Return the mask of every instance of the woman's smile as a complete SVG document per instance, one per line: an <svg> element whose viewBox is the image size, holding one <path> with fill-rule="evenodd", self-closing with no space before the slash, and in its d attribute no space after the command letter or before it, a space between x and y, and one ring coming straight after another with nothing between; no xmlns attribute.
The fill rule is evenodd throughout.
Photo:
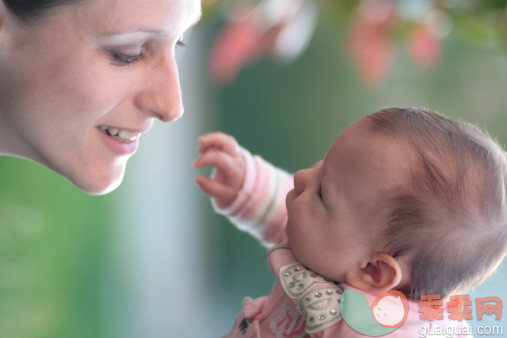
<svg viewBox="0 0 507 338"><path fill-rule="evenodd" d="M134 128L125 128L107 125L105 124L98 126L98 129L104 141L109 148L117 155L130 155L134 153L137 149L139 144L139 139L142 134L147 132L151 129L152 123L150 123L147 127L132 129Z"/></svg>
<svg viewBox="0 0 507 338"><path fill-rule="evenodd" d="M129 155L133 154L137 150L139 142L136 138L136 140L126 142L122 141L116 137L108 135L108 133L103 131L99 130L100 135L105 143L115 154L120 156L123 155Z"/></svg>
<svg viewBox="0 0 507 338"><path fill-rule="evenodd" d="M118 128L105 125L100 125L98 128L109 136L110 136L116 139L125 143L131 142L136 140L140 137L141 133L142 132L131 132L127 130L123 129L118 129Z"/></svg>

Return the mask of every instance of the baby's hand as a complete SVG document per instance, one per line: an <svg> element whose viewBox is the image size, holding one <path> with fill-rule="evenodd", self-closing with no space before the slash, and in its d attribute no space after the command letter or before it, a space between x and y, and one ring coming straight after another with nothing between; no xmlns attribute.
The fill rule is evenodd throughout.
<svg viewBox="0 0 507 338"><path fill-rule="evenodd" d="M245 160L235 139L231 136L218 132L204 135L198 138L199 143L198 152L201 154L194 163L194 167L199 168L206 166L215 166L216 172L214 179L206 176L200 175L195 178L197 185L208 195L214 198L218 207L223 208L227 207L236 199L238 192L242 189L245 178L246 165Z"/></svg>

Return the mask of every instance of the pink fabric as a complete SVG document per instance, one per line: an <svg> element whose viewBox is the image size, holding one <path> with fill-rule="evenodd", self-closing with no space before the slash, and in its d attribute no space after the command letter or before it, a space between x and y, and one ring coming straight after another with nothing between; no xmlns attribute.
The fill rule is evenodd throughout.
<svg viewBox="0 0 507 338"><path fill-rule="evenodd" d="M241 151L246 161L246 173L244 185L234 202L226 208L219 208L213 200L212 202L214 207L217 212L226 216L240 229L249 232L267 246L280 243L286 241L285 228L287 217L285 205L285 198L287 194L293 187L293 183L292 176L284 171L270 165L258 156L252 156L249 152L242 148Z"/></svg>
<svg viewBox="0 0 507 338"><path fill-rule="evenodd" d="M320 337L324 338L339 337L364 337L352 329L342 320L329 327L313 333L306 333L305 319L298 309L298 299L291 298L285 291L280 281L279 274L281 267L298 262L288 246L285 231L287 216L285 201L286 193L293 188L292 176L274 167L258 156L252 157L244 148L243 151L247 164L246 180L243 189L238 195L237 199L226 209L218 209L214 203L216 211L227 216L238 228L248 231L267 245L276 245L268 251L268 264L272 273L276 279L269 296L259 298L254 300L248 297L244 299L244 307L237 317L232 330L226 337ZM441 325L449 327L463 327L467 323L445 320L438 322L428 322L419 319L419 308L417 302L409 301L409 313L405 322L401 327L385 337L425 337L420 332L429 332L420 328L428 328L432 325ZM361 293L371 306L377 295L359 290L343 283L339 285L344 289L351 288ZM466 337L458 335L455 337Z"/></svg>

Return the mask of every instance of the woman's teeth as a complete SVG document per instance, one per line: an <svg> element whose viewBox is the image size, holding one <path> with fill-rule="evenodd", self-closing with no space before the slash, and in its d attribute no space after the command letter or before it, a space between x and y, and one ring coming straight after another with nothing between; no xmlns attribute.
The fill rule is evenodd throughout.
<svg viewBox="0 0 507 338"><path fill-rule="evenodd" d="M141 133L135 133L111 127L104 125L102 125L98 128L103 131L108 135L116 139L126 143L131 142L136 140L140 137Z"/></svg>

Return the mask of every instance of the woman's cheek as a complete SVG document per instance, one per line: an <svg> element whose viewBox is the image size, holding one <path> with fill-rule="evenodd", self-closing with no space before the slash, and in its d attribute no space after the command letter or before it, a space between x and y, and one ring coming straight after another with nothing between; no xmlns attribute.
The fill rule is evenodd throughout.
<svg viewBox="0 0 507 338"><path fill-rule="evenodd" d="M128 83L127 81L114 81L114 79L98 71L83 74L79 83L75 83L72 93L69 93L69 97L73 97L73 102L78 103L85 109L98 115L100 115L112 109L120 102L122 98L126 96L127 92L126 88Z"/></svg>

